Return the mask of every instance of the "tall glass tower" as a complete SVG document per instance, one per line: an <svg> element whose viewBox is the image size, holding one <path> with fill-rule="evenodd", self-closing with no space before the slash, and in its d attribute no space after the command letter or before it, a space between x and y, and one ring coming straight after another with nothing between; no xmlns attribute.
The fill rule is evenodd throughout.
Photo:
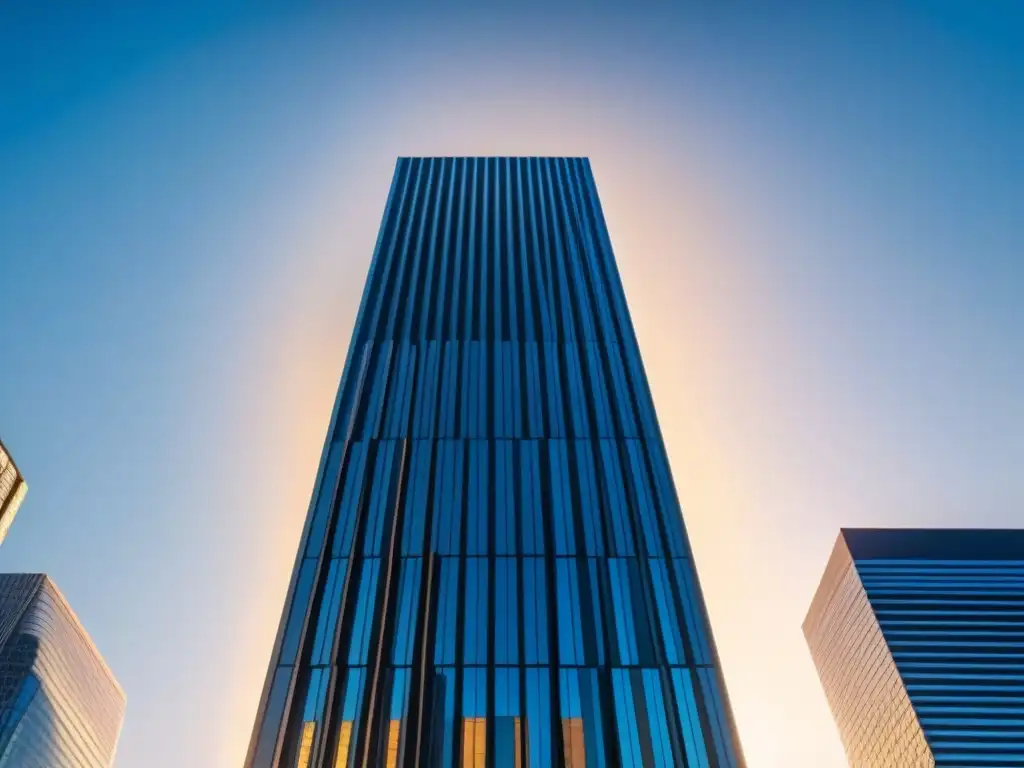
<svg viewBox="0 0 1024 768"><path fill-rule="evenodd" d="M375 766L609 766L678 766L732 768L743 764L659 428L588 161L580 158L399 158L337 398L246 762L248 768Z"/></svg>
<svg viewBox="0 0 1024 768"><path fill-rule="evenodd" d="M839 537L804 624L804 631L852 768L1024 767L1024 530L971 530L843 529Z"/></svg>
<svg viewBox="0 0 1024 768"><path fill-rule="evenodd" d="M0 574L0 768L109 768L113 763L125 708L125 695L56 585L44 574Z"/></svg>

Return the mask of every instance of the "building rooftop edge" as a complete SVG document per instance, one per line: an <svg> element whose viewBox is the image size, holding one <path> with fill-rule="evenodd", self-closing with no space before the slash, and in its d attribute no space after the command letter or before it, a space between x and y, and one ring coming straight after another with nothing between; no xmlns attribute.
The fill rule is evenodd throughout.
<svg viewBox="0 0 1024 768"><path fill-rule="evenodd" d="M426 159L538 159L557 159L589 161L589 156L579 155L565 155L552 154L548 155L398 155L397 160Z"/></svg>
<svg viewBox="0 0 1024 768"><path fill-rule="evenodd" d="M1024 529L991 528L840 528L840 535L846 542L854 560L891 559L1001 560L1024 560Z"/></svg>

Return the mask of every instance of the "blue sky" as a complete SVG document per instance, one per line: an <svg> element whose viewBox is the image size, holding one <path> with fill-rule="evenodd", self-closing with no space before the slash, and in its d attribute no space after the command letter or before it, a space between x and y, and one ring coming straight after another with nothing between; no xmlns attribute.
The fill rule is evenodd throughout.
<svg viewBox="0 0 1024 768"><path fill-rule="evenodd" d="M16 0L0 7L0 350L0 433L29 479L29 497L0 554L0 569L51 572L105 655L130 697L118 763L125 768L239 765L247 739L333 396L396 156L403 154L587 154L592 160L658 406L750 765L840 767L842 754L798 629L839 525L1017 525L1024 503L1024 13L1015 2L778 4L712 9L712 4L527 3L487 10L470 3L386 4L361 12L322 4L215 2L81 4Z"/></svg>

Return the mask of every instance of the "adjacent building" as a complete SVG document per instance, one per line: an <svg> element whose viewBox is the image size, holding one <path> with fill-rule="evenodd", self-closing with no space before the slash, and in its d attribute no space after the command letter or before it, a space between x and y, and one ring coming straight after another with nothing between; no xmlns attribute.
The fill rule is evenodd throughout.
<svg viewBox="0 0 1024 768"><path fill-rule="evenodd" d="M1 441L0 443L0 544L4 540L22 502L27 491L27 484Z"/></svg>
<svg viewBox="0 0 1024 768"><path fill-rule="evenodd" d="M249 768L343 768L347 766L595 766L729 768L743 765L671 473L589 163L584 158L403 158L398 161L332 417L247 758Z"/></svg>
<svg viewBox="0 0 1024 768"><path fill-rule="evenodd" d="M804 632L851 765L855 768L992 767L1024 766L1024 530L915 530L843 529L840 534L804 624Z"/></svg>
<svg viewBox="0 0 1024 768"><path fill-rule="evenodd" d="M0 768L109 768L113 762L125 707L125 695L56 585L44 574L9 574L0 576Z"/></svg>

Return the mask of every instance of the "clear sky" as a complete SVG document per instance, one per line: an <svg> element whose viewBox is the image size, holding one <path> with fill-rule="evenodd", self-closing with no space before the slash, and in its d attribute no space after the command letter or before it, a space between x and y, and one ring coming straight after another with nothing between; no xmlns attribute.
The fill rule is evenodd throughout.
<svg viewBox="0 0 1024 768"><path fill-rule="evenodd" d="M1019 525L1024 510L1024 6L1014 1L814 3L515 3L373 3L375 11L339 11L340 3L185 0L164 3L10 0L0 5L0 431L28 478L30 493L0 555L0 570L49 571L61 586L128 692L119 768L229 768L242 762L334 394L397 154L571 154L591 157L658 407L747 757L752 768L840 768L841 749L799 627L840 525Z"/></svg>

